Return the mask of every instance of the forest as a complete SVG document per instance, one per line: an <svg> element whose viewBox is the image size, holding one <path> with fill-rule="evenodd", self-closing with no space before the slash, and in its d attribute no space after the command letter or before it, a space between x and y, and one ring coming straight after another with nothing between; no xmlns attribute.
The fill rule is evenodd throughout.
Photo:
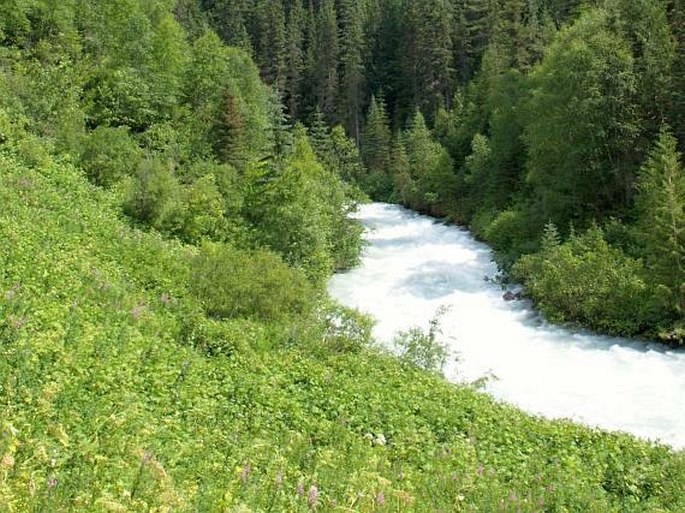
<svg viewBox="0 0 685 513"><path fill-rule="evenodd" d="M364 166L353 178L374 199L402 203L410 208L464 224L498 251L498 261L507 278L525 282L528 294L552 321L576 323L605 333L656 338L676 346L683 343L685 302L685 182L681 152L685 147L685 8L680 0L616 0L559 2L554 0L404 0L237 1L204 1L211 22L226 43L251 51L263 79L281 94L288 115L311 126L338 125L359 145Z"/></svg>
<svg viewBox="0 0 685 513"><path fill-rule="evenodd" d="M209 1L192 0L3 0L0 13L0 511L46 511L451 511L640 512L685 510L685 455L665 445L558 420L545 420L500 403L470 385L448 383L426 354L392 354L372 340L370 318L333 302L325 293L328 277L359 262L362 229L350 216L366 198L391 201L468 226L497 249L502 270L521 281L547 316L614 333L657 336L676 345L683 340L684 277L683 224L683 5L679 2L608 0L596 3L510 0ZM417 329L404 337L430 357L432 334Z"/></svg>

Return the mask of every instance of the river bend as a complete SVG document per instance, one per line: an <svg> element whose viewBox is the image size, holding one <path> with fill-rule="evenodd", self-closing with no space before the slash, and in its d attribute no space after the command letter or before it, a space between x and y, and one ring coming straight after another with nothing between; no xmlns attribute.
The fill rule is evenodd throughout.
<svg viewBox="0 0 685 513"><path fill-rule="evenodd" d="M443 224L393 205L375 203L361 207L358 217L365 226L368 245L358 268L333 277L328 285L331 295L343 303L369 313L378 320L373 334L382 342L390 344L395 332L417 325L427 328L429 321L441 305L450 308L442 319L442 336L459 360L451 359L445 370L448 380L471 381L489 375L496 377L487 382L486 391L529 412L552 418L562 417L608 429L626 431L642 437L661 441L677 448L685 448L685 352L669 350L662 346L574 331L545 323L527 301L504 301L501 286L483 278L496 276L491 250L462 228Z"/></svg>

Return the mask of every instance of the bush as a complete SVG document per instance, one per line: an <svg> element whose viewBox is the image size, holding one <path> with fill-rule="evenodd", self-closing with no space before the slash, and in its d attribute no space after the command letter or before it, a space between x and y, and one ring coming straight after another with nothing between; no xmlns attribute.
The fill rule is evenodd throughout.
<svg viewBox="0 0 685 513"><path fill-rule="evenodd" d="M645 330L652 321L649 306L650 289L642 278L644 270L641 263L627 256L620 250L609 246L601 229L595 226L580 236L573 235L565 244L554 243L554 237L549 236L552 226L548 224L542 250L538 253L525 256L516 263L512 270L514 278L524 281L528 293L552 322L579 322L591 328L618 335L635 335Z"/></svg>
<svg viewBox="0 0 685 513"><path fill-rule="evenodd" d="M122 127L115 128L103 126L97 128L85 139L84 148L80 158L80 164L91 181L97 185L110 186L114 184L124 177L134 174L140 163L142 157L140 149L134 139L130 136L128 128Z"/></svg>
<svg viewBox="0 0 685 513"><path fill-rule="evenodd" d="M449 353L446 345L437 338L441 333L440 322L441 317L446 313L447 308L440 308L434 317L430 320L428 333L419 327L413 327L406 331L400 331L396 336L394 342L395 346L399 353L401 361L427 371L442 372Z"/></svg>
<svg viewBox="0 0 685 513"><path fill-rule="evenodd" d="M223 245L207 243L201 247L199 254L192 261L191 291L202 303L207 314L212 317L221 319L245 317L279 321L297 315L305 314L310 308L313 292L303 273L288 267L277 255L267 250L245 251Z"/></svg>

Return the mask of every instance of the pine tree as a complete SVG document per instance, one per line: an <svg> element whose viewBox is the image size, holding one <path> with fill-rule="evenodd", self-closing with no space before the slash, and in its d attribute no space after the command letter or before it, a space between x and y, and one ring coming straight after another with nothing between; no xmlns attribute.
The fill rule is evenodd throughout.
<svg viewBox="0 0 685 513"><path fill-rule="evenodd" d="M228 45L242 48L249 52L253 51L249 34L246 27L246 21L245 16L248 11L248 7L247 0L204 0L205 7L209 12L214 26L221 37Z"/></svg>
<svg viewBox="0 0 685 513"><path fill-rule="evenodd" d="M291 6L288 15L286 27L286 70L285 93L285 102L291 117L295 118L299 117L302 99L302 82L304 70L304 33L303 26L305 19L305 13L300 0L295 0Z"/></svg>
<svg viewBox="0 0 685 513"><path fill-rule="evenodd" d="M669 120L681 151L685 151L685 0L671 0L669 3L668 17L672 35L676 44L674 61L671 70L671 86Z"/></svg>
<svg viewBox="0 0 685 513"><path fill-rule="evenodd" d="M282 0L261 0L253 7L253 38L257 62L259 66L261 75L264 80L282 93L285 91L286 75L286 56L287 58L285 15Z"/></svg>
<svg viewBox="0 0 685 513"><path fill-rule="evenodd" d="M311 144L319 159L324 161L328 158L330 151L330 132L329 127L326 123L322 112L317 106L312 116L309 128L309 137Z"/></svg>
<svg viewBox="0 0 685 513"><path fill-rule="evenodd" d="M685 314L685 170L676 147L676 140L667 128L662 128L658 138L641 170L638 185L638 204L641 216L639 224L641 228L640 234L647 258L647 263L652 273L652 278L665 287L669 289L673 305L681 315Z"/></svg>
<svg viewBox="0 0 685 513"><path fill-rule="evenodd" d="M373 96L371 101L363 131L361 152L363 160L370 174L383 174L387 172L390 142L391 135L384 103L382 99L378 100Z"/></svg>
<svg viewBox="0 0 685 513"><path fill-rule="evenodd" d="M241 110L238 98L234 93L232 88L229 84L225 89L221 102L220 114L215 123L213 139L215 152L220 162L233 164L237 169L242 169L246 156L246 131L245 120Z"/></svg>
<svg viewBox="0 0 685 513"><path fill-rule="evenodd" d="M413 183L410 172L410 165L401 132L397 132L393 138L388 169L392 182L393 190L391 198L403 205L408 206L412 191Z"/></svg>
<svg viewBox="0 0 685 513"><path fill-rule="evenodd" d="M452 64L453 46L451 33L453 16L451 5L448 0L431 0L419 2L417 40L418 60L416 68L419 75L418 80L417 102L414 106L423 110L432 120L436 111L442 106L449 106L453 92L453 71Z"/></svg>
<svg viewBox="0 0 685 513"><path fill-rule="evenodd" d="M341 41L342 87L341 113L339 117L343 121L348 134L359 144L361 136L361 115L364 80L363 50L364 40L362 25L362 15L359 0L342 0L341 5L341 32L342 36Z"/></svg>
<svg viewBox="0 0 685 513"><path fill-rule="evenodd" d="M338 66L339 48L338 23L335 8L334 0L322 0L316 19L316 39L314 43L314 74L317 103L323 112L327 120L332 123L336 121L339 84Z"/></svg>

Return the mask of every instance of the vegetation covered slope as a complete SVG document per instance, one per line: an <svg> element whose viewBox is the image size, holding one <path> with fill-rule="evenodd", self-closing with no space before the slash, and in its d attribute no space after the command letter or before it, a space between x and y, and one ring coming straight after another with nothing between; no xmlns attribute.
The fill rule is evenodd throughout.
<svg viewBox="0 0 685 513"><path fill-rule="evenodd" d="M663 447L562 422L543 421L498 404L470 388L448 384L442 378L385 355L368 345L368 326L349 314L321 306L308 314L277 320L237 315L221 319L206 316L191 283L200 249L130 227L119 215L116 195L93 188L74 165L46 156L43 162L29 166L6 149L2 154L0 233L2 237L2 303L0 333L0 399L3 410L0 470L0 504L5 511L268 511L435 511L681 511L684 507L685 459ZM255 258L234 262L232 282L255 286ZM277 295L291 283L280 278L266 292Z"/></svg>
<svg viewBox="0 0 685 513"><path fill-rule="evenodd" d="M543 421L501 405L467 387L452 386L437 375L384 354L369 341L369 321L326 300L324 282L332 271L354 264L359 252L359 229L347 217L359 194L340 180L362 176L361 156L340 127L329 131L320 119L309 130L288 126L276 97L260 80L251 58L242 50L226 47L203 25L201 12L193 2L120 0L65 2L18 0L0 4L0 416L0 511L434 511L683 511L684 455L621 434L609 434L562 422ZM424 133L414 137L417 149L431 143Z"/></svg>

